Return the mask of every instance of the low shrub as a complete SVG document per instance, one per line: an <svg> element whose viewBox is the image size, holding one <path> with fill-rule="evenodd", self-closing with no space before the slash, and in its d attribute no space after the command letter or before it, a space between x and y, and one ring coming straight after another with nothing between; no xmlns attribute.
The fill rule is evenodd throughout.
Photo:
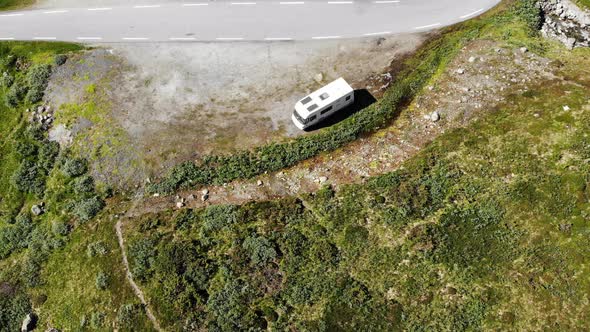
<svg viewBox="0 0 590 332"><path fill-rule="evenodd" d="M98 197L94 197L82 200L75 205L73 213L83 222L88 221L98 214L104 206L104 201Z"/></svg>
<svg viewBox="0 0 590 332"><path fill-rule="evenodd" d="M250 236L243 241L242 247L248 254L252 263L255 265L263 265L272 260L276 258L277 254L271 243L268 239L258 236Z"/></svg>
<svg viewBox="0 0 590 332"><path fill-rule="evenodd" d="M88 169L86 160L81 158L73 158L75 159L70 159L65 162L62 168L63 173L68 176L71 177L77 177L82 175L87 172Z"/></svg>
<svg viewBox="0 0 590 332"><path fill-rule="evenodd" d="M5 104L10 108L16 108L19 104L26 94L28 90L27 87L18 82L14 82L6 94L5 99Z"/></svg>
<svg viewBox="0 0 590 332"><path fill-rule="evenodd" d="M91 176L85 175L75 179L73 183L73 187L76 194L81 196L89 193L93 193L95 189L94 183L94 179Z"/></svg>
<svg viewBox="0 0 590 332"><path fill-rule="evenodd" d="M128 251L131 263L131 271L134 277L144 282L151 274L155 260L156 252L154 248L156 243L151 239L142 238L131 243Z"/></svg>
<svg viewBox="0 0 590 332"><path fill-rule="evenodd" d="M100 290L106 290L109 285L109 276L103 271L99 271L96 276L95 281L96 288Z"/></svg>
<svg viewBox="0 0 590 332"><path fill-rule="evenodd" d="M133 327L134 323L138 320L138 316L142 314L143 310L143 306L140 304L123 304L119 309L117 315L117 321L120 327Z"/></svg>
<svg viewBox="0 0 590 332"><path fill-rule="evenodd" d="M45 175L43 170L39 168L36 164L28 160L24 160L19 166L16 170L12 177L12 184L20 191L26 193L32 193L38 196L42 196L45 189Z"/></svg>
<svg viewBox="0 0 590 332"><path fill-rule="evenodd" d="M0 78L0 85L5 88L9 88L14 82L14 76L6 72L4 72Z"/></svg>
<svg viewBox="0 0 590 332"><path fill-rule="evenodd" d="M108 250L106 244L102 241L99 241L91 243L87 246L87 257L103 256L107 254Z"/></svg>
<svg viewBox="0 0 590 332"><path fill-rule="evenodd" d="M69 229L68 225L64 222L60 220L54 220L52 223L52 231L54 234L64 236L68 234L69 233Z"/></svg>
<svg viewBox="0 0 590 332"><path fill-rule="evenodd" d="M57 54L59 55L55 55L54 59L54 63L56 66L60 66L66 63L67 59L68 59L67 55L63 54Z"/></svg>
<svg viewBox="0 0 590 332"><path fill-rule="evenodd" d="M51 66L47 64L39 64L30 68L27 74L27 81L29 88L27 95L27 100L32 103L35 103L41 100L43 96L48 83L49 79L51 75Z"/></svg>

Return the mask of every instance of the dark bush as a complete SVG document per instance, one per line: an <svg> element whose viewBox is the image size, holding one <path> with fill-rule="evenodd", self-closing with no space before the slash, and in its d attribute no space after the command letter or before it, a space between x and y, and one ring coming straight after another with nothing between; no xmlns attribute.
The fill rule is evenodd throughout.
<svg viewBox="0 0 590 332"><path fill-rule="evenodd" d="M103 256L107 254L108 250L106 244L102 241L99 241L91 243L87 246L87 257Z"/></svg>
<svg viewBox="0 0 590 332"><path fill-rule="evenodd" d="M15 150L20 157L24 159L25 158L33 157L37 155L38 150L37 145L32 142L28 141L22 141L20 140L15 143Z"/></svg>
<svg viewBox="0 0 590 332"><path fill-rule="evenodd" d="M277 254L276 251L268 239L258 236L254 235L247 238L243 241L242 247L248 254L252 263L255 265L263 265L268 262L276 258Z"/></svg>
<svg viewBox="0 0 590 332"><path fill-rule="evenodd" d="M109 277L105 272L101 271L99 271L96 276L95 281L96 288L100 290L105 290L109 285Z"/></svg>
<svg viewBox="0 0 590 332"><path fill-rule="evenodd" d="M16 170L12 177L12 183L19 191L27 193L32 193L38 196L42 195L45 189L45 176L44 171L32 162L25 159L19 166Z"/></svg>
<svg viewBox="0 0 590 332"><path fill-rule="evenodd" d="M144 281L151 275L152 270L152 266L154 265L156 253L155 248L155 242L151 239L147 239L143 238L135 241L130 244L129 249L129 255L131 263L131 271L135 278Z"/></svg>
<svg viewBox="0 0 590 332"><path fill-rule="evenodd" d="M70 159L65 162L61 170L65 173L64 174L70 177L76 177L82 175L87 172L87 162L85 159L77 158L73 158L75 159Z"/></svg>
<svg viewBox="0 0 590 332"><path fill-rule="evenodd" d="M10 107L11 108L16 108L27 93L27 87L23 85L18 82L15 82L10 88L7 93L5 99L6 97L6 106Z"/></svg>
<svg viewBox="0 0 590 332"><path fill-rule="evenodd" d="M117 321L120 327L133 327L135 322L136 323L143 312L143 306L140 304L124 304L119 308L117 316Z"/></svg>
<svg viewBox="0 0 590 332"><path fill-rule="evenodd" d="M30 68L27 74L27 82L29 87L29 91L27 94L27 100L32 103L35 103L41 100L43 96L48 83L49 79L51 75L51 66L47 64L39 64Z"/></svg>
<svg viewBox="0 0 590 332"><path fill-rule="evenodd" d="M69 233L69 229L68 225L64 222L60 220L54 220L52 223L52 231L54 234L64 236L68 234Z"/></svg>
<svg viewBox="0 0 590 332"><path fill-rule="evenodd" d="M73 183L73 187L76 194L78 195L82 195L94 192L95 188L94 183L94 179L90 176L86 175L75 179Z"/></svg>
<svg viewBox="0 0 590 332"><path fill-rule="evenodd" d="M14 76L6 72L4 72L0 78L0 85L5 88L9 88L14 82Z"/></svg>
<svg viewBox="0 0 590 332"><path fill-rule="evenodd" d="M19 290L17 286L12 286L2 280L3 290L5 291L0 291L0 331L12 332L13 331L21 331L21 325L24 317L31 312L31 304L29 299L25 293ZM11 292L6 292L7 288Z"/></svg>
<svg viewBox="0 0 590 332"><path fill-rule="evenodd" d="M540 8L538 0L518 0L515 5L515 10L517 14L527 25L531 30L531 32L536 32L541 29L543 21L541 8Z"/></svg>
<svg viewBox="0 0 590 332"><path fill-rule="evenodd" d="M90 327L93 329L99 329L103 327L105 318L105 314L101 312L94 312L91 314L90 321Z"/></svg>
<svg viewBox="0 0 590 332"><path fill-rule="evenodd" d="M57 54L59 55L55 55L54 60L55 65L60 66L66 63L67 59L68 59L67 55L63 54Z"/></svg>
<svg viewBox="0 0 590 332"><path fill-rule="evenodd" d="M104 206L104 202L98 197L94 197L82 200L75 205L73 213L83 222L90 220L100 212Z"/></svg>
<svg viewBox="0 0 590 332"><path fill-rule="evenodd" d="M51 141L45 141L39 149L38 160L37 164L46 171L47 175L53 169L56 159L59 153L60 148L59 143Z"/></svg>

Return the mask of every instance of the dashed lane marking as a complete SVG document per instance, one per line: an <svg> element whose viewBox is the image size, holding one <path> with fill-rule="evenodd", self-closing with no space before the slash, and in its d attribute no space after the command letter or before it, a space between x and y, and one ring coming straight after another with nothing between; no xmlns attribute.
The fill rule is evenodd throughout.
<svg viewBox="0 0 590 332"><path fill-rule="evenodd" d="M108 11L113 9L110 7L101 7L99 8L89 8L86 10L91 11Z"/></svg>
<svg viewBox="0 0 590 332"><path fill-rule="evenodd" d="M267 41L289 41L293 40L293 38L281 37L267 37L263 39Z"/></svg>
<svg viewBox="0 0 590 332"><path fill-rule="evenodd" d="M340 36L315 36L317 37L313 37L311 38L317 40L330 39L338 39L342 37Z"/></svg>
<svg viewBox="0 0 590 332"><path fill-rule="evenodd" d="M65 10L56 10L52 11L48 11L42 13L44 14L53 14L66 13L69 11Z"/></svg>
<svg viewBox="0 0 590 332"><path fill-rule="evenodd" d="M442 24L440 23L434 23L436 24L432 24L423 26L416 27L413 29L417 30L430 28L439 26Z"/></svg>
<svg viewBox="0 0 590 332"><path fill-rule="evenodd" d="M0 37L0 40L14 40L14 38L12 37Z"/></svg>
<svg viewBox="0 0 590 332"><path fill-rule="evenodd" d="M138 9L155 8L159 8L162 6L160 5L137 5L132 8Z"/></svg>
<svg viewBox="0 0 590 332"><path fill-rule="evenodd" d="M389 31L384 31L380 32L368 33L364 34L364 36L373 36L382 35L391 34L391 32Z"/></svg>
<svg viewBox="0 0 590 332"><path fill-rule="evenodd" d="M462 19L468 18L469 17L474 16L484 11L483 7L482 9L477 10L471 13L470 13L459 17Z"/></svg>
<svg viewBox="0 0 590 332"><path fill-rule="evenodd" d="M0 17L11 17L20 16L24 16L24 14L22 13L15 13L11 14L1 14Z"/></svg>
<svg viewBox="0 0 590 332"><path fill-rule="evenodd" d="M197 39L194 37L170 37L169 40L174 41L194 41Z"/></svg>

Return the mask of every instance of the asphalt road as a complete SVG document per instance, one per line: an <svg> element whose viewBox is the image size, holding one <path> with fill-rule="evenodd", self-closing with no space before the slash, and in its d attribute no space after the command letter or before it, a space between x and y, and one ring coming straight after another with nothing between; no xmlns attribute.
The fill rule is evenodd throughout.
<svg viewBox="0 0 590 332"><path fill-rule="evenodd" d="M53 40L95 43L108 42L187 42L210 41L273 41L343 39L432 30L477 16L496 5L501 0L372 0L352 1L344 0L322 1L289 0L279 1L236 0L232 2L187 2L155 4L151 2L141 5L82 8L48 9L8 12L0 12L0 40Z"/></svg>

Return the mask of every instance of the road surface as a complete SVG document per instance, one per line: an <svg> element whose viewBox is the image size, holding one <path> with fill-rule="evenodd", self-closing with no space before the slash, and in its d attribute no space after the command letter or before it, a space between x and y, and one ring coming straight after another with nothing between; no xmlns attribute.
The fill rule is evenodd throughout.
<svg viewBox="0 0 590 332"><path fill-rule="evenodd" d="M291 0L279 1L236 0L225 2L212 1L204 2L152 3L124 6L54 9L46 9L0 12L0 40L53 40L95 43L108 42L181 42L226 41L274 41L344 39L431 30L475 17L496 5L501 0L339 0L327 1L319 0L307 1Z"/></svg>

